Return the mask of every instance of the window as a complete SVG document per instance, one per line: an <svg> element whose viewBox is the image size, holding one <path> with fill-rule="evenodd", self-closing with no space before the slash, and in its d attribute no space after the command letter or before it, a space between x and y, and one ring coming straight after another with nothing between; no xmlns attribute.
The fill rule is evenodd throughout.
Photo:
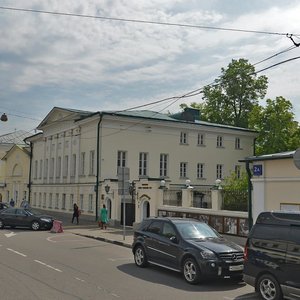
<svg viewBox="0 0 300 300"><path fill-rule="evenodd" d="M66 206L66 195L64 192L62 195L62 207L61 208L65 210Z"/></svg>
<svg viewBox="0 0 300 300"><path fill-rule="evenodd" d="M240 165L236 165L235 168L235 172L236 178L240 179L241 177L241 166Z"/></svg>
<svg viewBox="0 0 300 300"><path fill-rule="evenodd" d="M80 210L83 210L84 208L84 195L82 194L80 194L80 201L79 206Z"/></svg>
<svg viewBox="0 0 300 300"><path fill-rule="evenodd" d="M42 179L43 173L42 174L43 169L42 171L43 167L43 162L44 161L40 160L40 164L39 168L40 166L39 175L39 179Z"/></svg>
<svg viewBox="0 0 300 300"><path fill-rule="evenodd" d="M89 194L89 198L88 209L91 213L93 210L93 194Z"/></svg>
<svg viewBox="0 0 300 300"><path fill-rule="evenodd" d="M222 179L223 177L223 165L219 164L217 164L216 171L216 178L218 179Z"/></svg>
<svg viewBox="0 0 300 300"><path fill-rule="evenodd" d="M147 176L147 171L148 161L147 163L148 157L148 153L140 153L139 156L139 176Z"/></svg>
<svg viewBox="0 0 300 300"><path fill-rule="evenodd" d="M46 208L46 193L44 193L43 196L43 208Z"/></svg>
<svg viewBox="0 0 300 300"><path fill-rule="evenodd" d="M59 195L60 194L56 193L55 206L56 209L60 208L59 207Z"/></svg>
<svg viewBox="0 0 300 300"><path fill-rule="evenodd" d="M180 135L180 144L187 144L188 143L187 138L187 133L185 132L181 132Z"/></svg>
<svg viewBox="0 0 300 300"><path fill-rule="evenodd" d="M200 146L204 146L205 144L205 135L202 133L198 133L197 140L197 145Z"/></svg>
<svg viewBox="0 0 300 300"><path fill-rule="evenodd" d="M45 163L44 172L44 179L47 179L48 175L48 159L46 159L44 163Z"/></svg>
<svg viewBox="0 0 300 300"><path fill-rule="evenodd" d="M53 178L54 174L54 158L51 158L50 165L50 176L49 174L50 178Z"/></svg>
<svg viewBox="0 0 300 300"><path fill-rule="evenodd" d="M168 175L168 155L166 154L160 154L160 177L167 177Z"/></svg>
<svg viewBox="0 0 300 300"><path fill-rule="evenodd" d="M95 175L95 152L93 149L91 152L90 150L89 163L89 175Z"/></svg>
<svg viewBox="0 0 300 300"><path fill-rule="evenodd" d="M183 178L187 178L187 162L181 162L180 165L180 177Z"/></svg>
<svg viewBox="0 0 300 300"><path fill-rule="evenodd" d="M217 147L220 147L218 148L223 147L223 136L217 136Z"/></svg>
<svg viewBox="0 0 300 300"><path fill-rule="evenodd" d="M240 138L235 138L235 149L241 149L240 140Z"/></svg>
<svg viewBox="0 0 300 300"><path fill-rule="evenodd" d="M56 171L56 177L59 178L60 178L61 172L61 157L59 157L57 158Z"/></svg>
<svg viewBox="0 0 300 300"><path fill-rule="evenodd" d="M202 163L198 163L197 166L197 178L199 179L203 179L204 177L204 164Z"/></svg>
<svg viewBox="0 0 300 300"><path fill-rule="evenodd" d="M117 163L117 167L126 167L126 152L124 151L118 151Z"/></svg>
<svg viewBox="0 0 300 300"><path fill-rule="evenodd" d="M66 177L68 176L69 160L69 159L68 155L66 155L64 156L64 160L63 165L64 163L63 170L63 176Z"/></svg>
<svg viewBox="0 0 300 300"><path fill-rule="evenodd" d="M69 210L72 211L73 210L74 196L73 194L70 194L69 205Z"/></svg>
<svg viewBox="0 0 300 300"><path fill-rule="evenodd" d="M82 152L80 156L80 169L79 173L80 172L79 174L81 175L85 175L85 152Z"/></svg>
<svg viewBox="0 0 300 300"><path fill-rule="evenodd" d="M52 208L52 193L50 193L49 196L49 204L48 208Z"/></svg>
<svg viewBox="0 0 300 300"><path fill-rule="evenodd" d="M34 165L34 179L37 179L38 169L38 162L39 161L35 160Z"/></svg>
<svg viewBox="0 0 300 300"><path fill-rule="evenodd" d="M71 175L73 178L76 174L76 154L73 154L72 157L72 164L71 171Z"/></svg>
<svg viewBox="0 0 300 300"><path fill-rule="evenodd" d="M152 222L148 228L147 232L148 231L152 233L159 234L161 233L161 225L162 225L160 221L156 221Z"/></svg>

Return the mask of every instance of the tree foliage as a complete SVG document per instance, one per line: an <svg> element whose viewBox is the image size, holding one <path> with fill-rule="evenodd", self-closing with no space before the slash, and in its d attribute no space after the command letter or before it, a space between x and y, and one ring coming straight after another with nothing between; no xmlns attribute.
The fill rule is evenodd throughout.
<svg viewBox="0 0 300 300"><path fill-rule="evenodd" d="M204 120L215 123L231 125L241 127L248 127L248 114L257 103L260 98L262 99L265 95L267 90L267 76L262 76L258 77L255 73L255 68L245 59L241 59L237 60L232 60L227 69L223 68L221 70L221 76L215 80L213 84L205 86L203 89L203 96L204 104L200 105L202 109L202 115Z"/></svg>
<svg viewBox="0 0 300 300"><path fill-rule="evenodd" d="M257 155L274 153L294 150L300 146L300 128L298 122L294 120L294 116L292 103L281 96L274 100L268 99L266 101L266 106L256 106L251 112L249 116L249 126L257 131L259 134L256 141L256 153Z"/></svg>

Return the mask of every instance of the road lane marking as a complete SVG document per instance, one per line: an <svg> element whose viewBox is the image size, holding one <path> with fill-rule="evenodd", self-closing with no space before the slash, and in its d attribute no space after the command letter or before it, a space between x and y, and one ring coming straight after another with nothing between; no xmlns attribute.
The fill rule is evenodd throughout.
<svg viewBox="0 0 300 300"><path fill-rule="evenodd" d="M33 260L36 262L42 265L54 270L58 272L63 272L61 270L53 267L45 263L38 260Z"/></svg>
<svg viewBox="0 0 300 300"><path fill-rule="evenodd" d="M7 250L19 255L25 257L26 257L28 256L20 252L14 250L10 248L7 248Z"/></svg>
<svg viewBox="0 0 300 300"><path fill-rule="evenodd" d="M74 237L74 235L72 234L63 234L65 235L56 236L52 236L47 238L46 240L53 243L62 242L70 242L79 241L83 241L83 238L71 239L67 240L69 239L61 239L69 236Z"/></svg>
<svg viewBox="0 0 300 300"><path fill-rule="evenodd" d="M77 277L74 278L77 280L83 282L84 282L86 281Z"/></svg>
<svg viewBox="0 0 300 300"><path fill-rule="evenodd" d="M7 238L17 235L16 233L12 232L11 232L7 234L4 234Z"/></svg>

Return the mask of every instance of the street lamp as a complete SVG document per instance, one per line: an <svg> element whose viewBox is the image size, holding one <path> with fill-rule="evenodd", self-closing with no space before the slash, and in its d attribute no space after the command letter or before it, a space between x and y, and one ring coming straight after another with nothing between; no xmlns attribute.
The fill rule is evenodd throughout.
<svg viewBox="0 0 300 300"><path fill-rule="evenodd" d="M1 116L0 120L4 122L8 121L8 118L6 114L4 112Z"/></svg>

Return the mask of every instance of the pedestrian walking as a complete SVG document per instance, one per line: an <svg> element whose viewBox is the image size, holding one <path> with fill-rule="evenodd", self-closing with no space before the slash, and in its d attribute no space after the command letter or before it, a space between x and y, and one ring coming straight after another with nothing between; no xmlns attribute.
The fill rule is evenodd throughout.
<svg viewBox="0 0 300 300"><path fill-rule="evenodd" d="M100 211L100 217L101 225L101 229L107 229L108 217L108 212L106 208L105 204L103 204L103 208Z"/></svg>
<svg viewBox="0 0 300 300"><path fill-rule="evenodd" d="M15 206L15 202L12 197L10 201L10 206L13 207Z"/></svg>
<svg viewBox="0 0 300 300"><path fill-rule="evenodd" d="M80 213L78 205L75 203L73 205L73 210L72 223L73 223L75 218L76 218L77 224L78 226L79 222L79 215Z"/></svg>

